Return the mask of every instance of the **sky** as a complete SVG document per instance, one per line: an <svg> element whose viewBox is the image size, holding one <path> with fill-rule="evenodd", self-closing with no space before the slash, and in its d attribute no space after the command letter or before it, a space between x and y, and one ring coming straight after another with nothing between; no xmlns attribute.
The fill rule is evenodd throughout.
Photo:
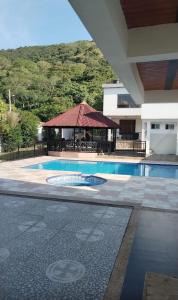
<svg viewBox="0 0 178 300"><path fill-rule="evenodd" d="M91 37L67 0L0 0L0 49L16 48L25 46L40 45L46 45L71 42L79 40L91 40Z"/></svg>

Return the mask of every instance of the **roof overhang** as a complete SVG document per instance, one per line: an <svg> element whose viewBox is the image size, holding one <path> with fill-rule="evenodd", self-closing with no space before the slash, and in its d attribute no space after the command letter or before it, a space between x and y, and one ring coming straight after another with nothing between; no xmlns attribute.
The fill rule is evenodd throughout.
<svg viewBox="0 0 178 300"><path fill-rule="evenodd" d="M83 22L98 46L115 71L119 78L127 89L136 103L139 104L143 103L147 97L145 90L153 91L158 89L163 91L178 89L178 12L178 0L152 0L148 1L138 0L134 0L130 1L126 0L68 0ZM168 66L164 70L164 74L161 74L162 70L164 64ZM152 76L153 80L149 81ZM169 102L171 99L167 99Z"/></svg>
<svg viewBox="0 0 178 300"><path fill-rule="evenodd" d="M98 46L115 71L119 78L124 84L127 88L129 92L132 96L136 103L141 104L144 98L144 92L142 84L135 64L130 64L127 58L128 38L128 32L127 27L122 9L119 0L106 1L108 0L69 0L74 9L79 16Z"/></svg>

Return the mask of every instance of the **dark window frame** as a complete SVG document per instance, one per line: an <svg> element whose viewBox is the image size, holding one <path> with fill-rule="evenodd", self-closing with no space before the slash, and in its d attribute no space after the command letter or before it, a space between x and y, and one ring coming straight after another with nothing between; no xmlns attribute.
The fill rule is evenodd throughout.
<svg viewBox="0 0 178 300"><path fill-rule="evenodd" d="M159 123L151 123L151 130L160 130L161 126L161 124ZM158 126L158 127L157 128L157 126Z"/></svg>

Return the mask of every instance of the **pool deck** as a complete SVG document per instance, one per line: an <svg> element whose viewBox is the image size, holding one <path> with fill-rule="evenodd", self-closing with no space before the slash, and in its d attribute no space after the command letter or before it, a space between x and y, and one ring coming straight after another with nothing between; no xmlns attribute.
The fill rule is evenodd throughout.
<svg viewBox="0 0 178 300"><path fill-rule="evenodd" d="M123 175L103 174L97 173L97 175L107 179L107 182L103 185L91 187L57 187L47 184L46 179L47 177L59 174L73 173L76 174L76 172L41 170L26 169L22 167L47 161L56 160L57 157L43 156L41 157L31 158L17 161L3 162L0 165L0 193L7 193L21 195L29 195L37 197L50 197L56 199L62 198L68 200L76 200L82 202L91 202L116 205L137 206L155 209L163 210L178 211L178 180L152 177L142 177ZM140 161L148 163L148 162L137 158L131 159L123 158L107 159L103 157L99 157L96 161L105 161L140 162ZM165 161L157 162L159 161L149 161L149 163L172 164L174 165L178 163Z"/></svg>
<svg viewBox="0 0 178 300"><path fill-rule="evenodd" d="M132 211L132 209L115 207L101 207L101 205L94 205L71 203L66 203L26 197L21 197L0 195L0 225L1 229L0 234L0 299L3 300L35 300L39 299L48 300L55 300L59 299L68 300L99 300L103 299L117 255L124 237Z"/></svg>
<svg viewBox="0 0 178 300"><path fill-rule="evenodd" d="M1 208L0 212L1 218L0 222L2 228L0 238L3 248L0 247L0 267L2 276L1 283L0 299L19 299L29 294L32 299L50 299L51 294L55 300L61 296L65 299L79 299L79 295L83 294L83 299L124 300L143 300L144 282L148 272L162 274L173 277L178 276L177 259L178 240L176 233L178 221L178 180L160 178L105 174L95 174L108 179L104 185L90 187L57 187L47 184L46 177L76 172L69 172L26 169L25 166L56 160L56 157L43 156L23 160L0 163L0 202ZM112 243L116 240L118 244L110 247L112 241L105 239L105 249L101 241L94 247L86 243L79 249L75 236L76 224L85 229L90 225L94 226L92 210L97 217L109 212L104 221L98 223L106 236L113 236ZM85 275L78 280L64 285L68 288L63 289L63 283L59 285L60 277L55 284L53 268L66 265L66 259L71 261L75 259L78 263L77 270L81 264L85 267ZM147 160L132 158L99 157L96 161L140 162L178 165L177 160L169 161ZM154 287L154 295L160 294L160 288L157 284L157 277L152 279L151 283ZM118 227L123 224L123 217L126 225L121 235L114 239L118 233ZM62 218L59 223L59 217L51 215L54 211L51 206L55 209L55 214L62 212ZM109 232L108 224L113 225L116 231ZM123 215L128 211L131 215L130 220ZM107 274L102 268L107 257L106 268ZM120 213L113 219L115 209ZM69 209L63 214L64 205ZM55 208L59 205L63 208L59 211ZM18 236L18 229L23 232ZM89 291L89 299L85 296ZM46 229L50 234L43 233ZM97 262L93 259L98 255ZM167 291L170 297L170 287ZM110 248L114 249L110 255ZM95 286L97 282L102 283ZM44 226L43 222L48 226Z"/></svg>

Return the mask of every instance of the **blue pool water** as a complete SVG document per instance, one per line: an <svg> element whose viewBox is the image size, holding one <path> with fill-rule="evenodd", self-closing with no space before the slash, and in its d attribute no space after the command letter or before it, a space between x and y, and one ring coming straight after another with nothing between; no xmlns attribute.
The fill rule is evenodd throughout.
<svg viewBox="0 0 178 300"><path fill-rule="evenodd" d="M84 174L106 173L109 174L119 174L137 176L157 177L170 178L178 179L178 166L172 165L147 164L139 163L129 163L107 162L96 162L90 161L68 160L56 160L42 163L29 166L26 168L35 169L53 170L66 171L73 171L80 172Z"/></svg>
<svg viewBox="0 0 178 300"><path fill-rule="evenodd" d="M94 186L103 184L107 181L106 180L97 176L92 175L74 174L70 174L72 175L66 174L68 175L62 175L49 177L46 181L50 184L57 186Z"/></svg>

